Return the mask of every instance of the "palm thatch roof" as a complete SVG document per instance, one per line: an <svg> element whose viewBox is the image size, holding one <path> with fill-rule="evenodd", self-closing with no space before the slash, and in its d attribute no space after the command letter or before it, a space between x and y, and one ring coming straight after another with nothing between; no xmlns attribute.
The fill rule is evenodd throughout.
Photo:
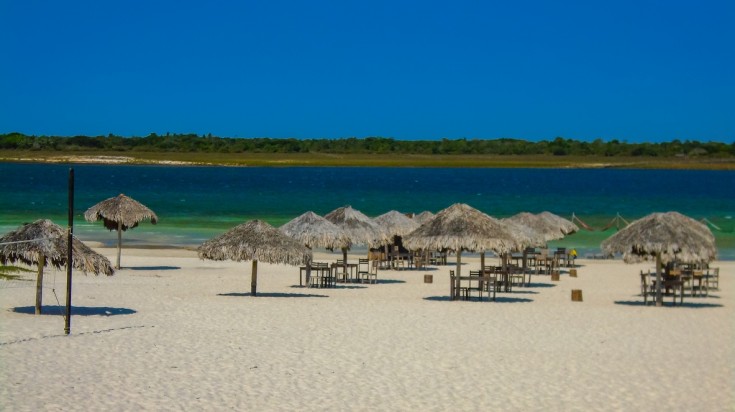
<svg viewBox="0 0 735 412"><path fill-rule="evenodd" d="M86 220L92 222L102 219L105 227L110 230L116 230L120 229L124 231L131 228L135 228L142 220L150 220L152 224L156 224L158 220L157 216L152 210L135 200L123 194L118 195L118 196L104 200L89 208L84 214Z"/></svg>
<svg viewBox="0 0 735 412"><path fill-rule="evenodd" d="M0 237L0 264L20 262L29 266L38 264L40 255L45 256L45 266L50 265L58 269L67 264L67 230L47 219L41 219L32 223L23 225L19 228ZM86 273L113 275L114 271L110 262L106 257L94 251L75 237L73 237L72 244L73 267Z"/></svg>
<svg viewBox="0 0 735 412"><path fill-rule="evenodd" d="M404 214L394 210L392 210L373 219L376 224L389 236L403 236L411 232L420 226L418 222L410 218Z"/></svg>
<svg viewBox="0 0 735 412"><path fill-rule="evenodd" d="M254 260L277 264L301 265L311 260L311 251L299 241L287 236L277 229L265 222L258 220L253 220L239 225L219 236L205 242L197 249L200 259L244 261Z"/></svg>
<svg viewBox="0 0 735 412"><path fill-rule="evenodd" d="M716 258L717 251L713 234L706 225L677 212L654 213L633 222L601 243L601 249L607 254L622 253L625 261L629 263L639 262L645 260L655 260L658 255L662 264L674 261L694 262L711 261Z"/></svg>
<svg viewBox="0 0 735 412"><path fill-rule="evenodd" d="M420 225L424 224L435 216L432 212L428 211L424 211L414 216L413 219L415 221Z"/></svg>
<svg viewBox="0 0 735 412"><path fill-rule="evenodd" d="M562 217L547 211L545 211L538 214L540 216L555 225L560 232L564 235L569 235L575 233L579 231L579 227L571 221Z"/></svg>
<svg viewBox="0 0 735 412"><path fill-rule="evenodd" d="M303 244L310 248L315 247L330 249L350 248L351 244L350 240L344 230L322 217L311 211L308 211L283 225L278 229L283 233L292 238L297 240Z"/></svg>
<svg viewBox="0 0 735 412"><path fill-rule="evenodd" d="M345 231L353 244L362 245L373 247L382 244L390 239L380 228L377 224L364 214L348 205L334 210L326 215L324 217Z"/></svg>
<svg viewBox="0 0 735 412"><path fill-rule="evenodd" d="M530 228L542 236L545 242L560 239L579 230L579 229L574 223L549 212L543 212L538 214L534 214L526 212L522 212L502 220L513 222Z"/></svg>
<svg viewBox="0 0 735 412"><path fill-rule="evenodd" d="M414 250L437 250L446 248L458 251L460 250L477 251L492 250L498 253L507 253L523 246L522 238L517 234L512 232L507 225L484 213L465 204L457 203L437 213L434 218L403 238L404 247Z"/></svg>
<svg viewBox="0 0 735 412"><path fill-rule="evenodd" d="M517 236L520 243L518 250L523 249L526 247L540 247L545 246L548 240L544 234L528 226L507 218L505 219L499 219L507 228L509 230Z"/></svg>

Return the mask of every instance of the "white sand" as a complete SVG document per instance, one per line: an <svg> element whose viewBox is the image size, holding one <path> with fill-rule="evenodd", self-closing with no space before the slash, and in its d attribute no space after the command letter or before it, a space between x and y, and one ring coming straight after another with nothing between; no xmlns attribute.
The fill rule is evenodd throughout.
<svg viewBox="0 0 735 412"><path fill-rule="evenodd" d="M381 271L377 285L340 285L335 289L298 288L298 268L260 263L258 289L262 296L249 297L251 263L200 261L193 252L176 250L124 250L122 270L112 277L75 276L73 304L86 314L72 316L72 334L64 337L62 316L19 314L12 308L33 306L35 290L31 282L18 289L15 281L0 290L0 410L422 410L629 410L714 411L735 410L735 310L733 278L735 262L716 262L722 272L721 288L706 298L686 298L684 307L644 307L640 296L638 271L651 265L627 265L619 261L581 261L578 279L563 275L558 283L545 276L533 277L533 286L498 295L498 302L447 302L449 265L424 271ZM55 285L61 303L65 297L64 271L47 275L47 286ZM571 289L583 289L584 302L571 302ZM463 271L480 265L477 258L464 258ZM335 261L340 254L319 253L317 261ZM44 303L55 307L54 293L46 289ZM423 284L424 273L434 274L434 284ZM113 260L113 249L98 249Z"/></svg>

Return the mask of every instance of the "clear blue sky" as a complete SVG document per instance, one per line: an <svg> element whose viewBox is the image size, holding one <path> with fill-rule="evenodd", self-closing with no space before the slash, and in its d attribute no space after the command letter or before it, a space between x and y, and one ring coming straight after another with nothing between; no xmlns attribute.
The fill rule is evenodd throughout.
<svg viewBox="0 0 735 412"><path fill-rule="evenodd" d="M382 136L399 139L484 138L552 139L557 136L585 140L663 141L691 139L731 142L735 140L735 1L498 1L238 1L110 0L72 1L0 0L0 133L15 131L39 135L146 135L150 133L193 133L235 137L324 138Z"/></svg>

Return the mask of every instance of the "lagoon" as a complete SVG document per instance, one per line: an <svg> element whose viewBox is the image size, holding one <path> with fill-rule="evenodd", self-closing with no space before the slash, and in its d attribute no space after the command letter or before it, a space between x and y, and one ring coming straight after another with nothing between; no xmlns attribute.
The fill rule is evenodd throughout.
<svg viewBox="0 0 735 412"><path fill-rule="evenodd" d="M308 210L324 215L335 208L349 204L373 217L393 209L403 212L438 211L456 202L466 203L495 217L506 217L522 211L538 212L547 210L568 218L574 214L597 230L604 227L618 214L629 221L653 212L678 211L696 219L707 219L716 237L720 259L735 259L735 237L733 233L735 209L735 172L692 170L429 168L313 167L211 167L0 163L0 234L14 229L21 224L41 218L49 218L62 225L66 223L67 179L69 166L75 168L75 233L82 239L114 244L116 237L100 225L85 222L82 215L87 208L103 199L125 193L153 209L161 219L158 225L143 224L125 234L126 243L144 246L193 246L244 221L257 218L278 226ZM583 253L597 251L600 242L614 232L613 228L606 231L582 231L552 244L577 248Z"/></svg>

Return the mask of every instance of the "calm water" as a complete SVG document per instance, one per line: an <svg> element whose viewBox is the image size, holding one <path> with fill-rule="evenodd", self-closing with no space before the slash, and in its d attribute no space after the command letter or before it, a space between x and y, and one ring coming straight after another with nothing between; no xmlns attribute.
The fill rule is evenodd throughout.
<svg viewBox="0 0 735 412"><path fill-rule="evenodd" d="M438 211L456 202L466 203L496 217L506 217L521 211L539 212L547 210L568 218L574 213L593 227L602 228L618 213L629 221L653 212L675 210L697 219L707 218L723 231L714 230L721 258L735 260L735 237L733 233L735 209L735 173L724 171L678 171L591 169L481 169L393 168L252 168L76 165L75 233L81 238L113 244L117 237L98 224L85 223L82 214L87 208L104 199L123 193L149 206L161 218L158 226L145 223L125 235L126 242L150 245L195 245L245 220L260 218L278 226L308 210L322 215L347 203L372 217L393 209L405 212ZM0 234L14 229L21 224L40 218L49 218L65 226L66 218L68 165L0 163ZM554 244L572 247L591 252L598 248L600 242L615 231L611 229L605 232L580 232Z"/></svg>

